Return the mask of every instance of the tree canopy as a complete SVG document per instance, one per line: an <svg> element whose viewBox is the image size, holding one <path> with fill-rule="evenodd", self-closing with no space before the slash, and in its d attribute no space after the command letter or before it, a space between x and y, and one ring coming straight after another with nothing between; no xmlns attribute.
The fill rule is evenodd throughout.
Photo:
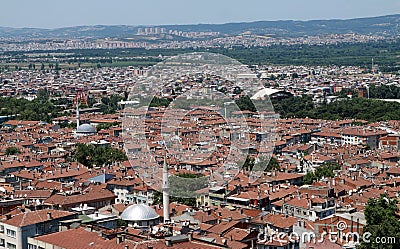
<svg viewBox="0 0 400 249"><path fill-rule="evenodd" d="M15 115L20 114L15 118L23 120L40 120L50 122L53 118L58 116L59 109L50 102L49 97L48 90L42 89L37 92L37 98L31 101L23 98L5 97L0 97L0 106L2 107L0 111L0 115Z"/></svg>
<svg viewBox="0 0 400 249"><path fill-rule="evenodd" d="M303 96L299 97L296 96L285 99L279 100L272 99L272 101L275 111L279 113L282 118L294 117L301 118L309 117L309 118L330 120L345 119L350 118L367 120L371 122L387 120L395 120L400 119L400 103L380 101L375 99L357 98L345 98L329 103L323 103L319 105L315 105L311 97L309 96Z"/></svg>
<svg viewBox="0 0 400 249"><path fill-rule="evenodd" d="M5 153L7 155L15 155L20 153L20 150L16 147L7 147Z"/></svg>
<svg viewBox="0 0 400 249"><path fill-rule="evenodd" d="M118 122L114 122L112 123L103 123L96 126L97 131L104 130L104 129L108 129L113 126L117 126L118 124ZM76 127L76 124L75 125Z"/></svg>
<svg viewBox="0 0 400 249"><path fill-rule="evenodd" d="M356 249L391 249L400 248L400 221L396 216L396 212L398 212L397 201L396 199L392 199L385 195L381 195L379 199L370 199L368 202L364 212L367 223L363 230L363 233L369 232L372 235L368 238L369 242L368 241L360 240L361 244ZM383 237L387 242L390 237L395 239L388 243L378 243L383 241Z"/></svg>
<svg viewBox="0 0 400 249"><path fill-rule="evenodd" d="M327 163L320 166L315 169L315 172L309 172L304 176L303 180L304 184L311 184L315 181L317 181L323 178L323 177L327 178L328 177L335 177L334 170L339 170L341 166L336 163Z"/></svg>
<svg viewBox="0 0 400 249"><path fill-rule="evenodd" d="M123 151L110 147L97 146L90 144L84 144L78 143L74 156L74 159L86 166L90 168L94 166L94 165L99 166L108 165L117 162L124 161L128 159L126 155Z"/></svg>
<svg viewBox="0 0 400 249"><path fill-rule="evenodd" d="M398 86L392 85L374 85L372 84L369 89L369 96L370 98L385 99L400 99L400 89Z"/></svg>

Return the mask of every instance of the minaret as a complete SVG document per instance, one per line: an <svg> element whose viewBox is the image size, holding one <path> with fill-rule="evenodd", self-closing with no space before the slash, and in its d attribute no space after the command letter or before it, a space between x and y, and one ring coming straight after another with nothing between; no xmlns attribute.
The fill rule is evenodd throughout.
<svg viewBox="0 0 400 249"><path fill-rule="evenodd" d="M168 171L168 167L166 161L166 154L164 158L163 171L162 173L163 175L162 179L163 183L162 189L163 193L163 209L164 223L165 223L169 222L170 218L169 213L169 186Z"/></svg>
<svg viewBox="0 0 400 249"><path fill-rule="evenodd" d="M80 124L80 118L79 109L79 105L77 102L76 107L76 116L77 130Z"/></svg>
<svg viewBox="0 0 400 249"><path fill-rule="evenodd" d="M371 69L373 72L374 68L374 59L372 58Z"/></svg>

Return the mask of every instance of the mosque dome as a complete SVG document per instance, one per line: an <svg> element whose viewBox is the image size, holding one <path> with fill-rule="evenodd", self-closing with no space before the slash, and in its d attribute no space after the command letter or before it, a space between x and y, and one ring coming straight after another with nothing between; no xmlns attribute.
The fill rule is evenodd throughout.
<svg viewBox="0 0 400 249"><path fill-rule="evenodd" d="M86 134L94 134L96 133L96 129L91 125L87 124L83 124L79 126L76 131L77 133Z"/></svg>
<svg viewBox="0 0 400 249"><path fill-rule="evenodd" d="M147 205L143 204L135 204L128 207L123 211L121 215L121 219L127 221L148 221L152 220L160 218L159 217L159 216L154 209Z"/></svg>

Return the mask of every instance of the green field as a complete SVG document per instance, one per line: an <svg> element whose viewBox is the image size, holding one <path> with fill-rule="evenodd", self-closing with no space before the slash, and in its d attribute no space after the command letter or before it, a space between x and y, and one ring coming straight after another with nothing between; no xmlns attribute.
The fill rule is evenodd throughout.
<svg viewBox="0 0 400 249"><path fill-rule="evenodd" d="M49 51L19 52L3 52L3 55L8 56L13 59L4 59L2 64L0 64L0 70L28 69L30 64L25 61L33 58L27 56L31 53L49 54L48 55L34 58L35 68L40 70L42 60L44 64L44 69L54 69L56 62L51 60L56 53L57 57L58 63L58 68L99 67L111 67L144 66L152 65L162 60L158 55L167 56L171 56L183 53L200 52L210 52L223 54L249 65L256 65L260 64L267 65L298 65L321 66L335 65L340 66L358 66L367 68L371 68L371 60L374 59L374 63L378 65L381 71L386 72L397 72L399 68L400 44L399 40L385 41L349 44L344 43L336 45L295 45L291 46L281 45L275 45L268 47L252 47L248 48L242 47L204 49L153 49L149 50L145 49L102 49L82 50L52 51L51 56Z"/></svg>

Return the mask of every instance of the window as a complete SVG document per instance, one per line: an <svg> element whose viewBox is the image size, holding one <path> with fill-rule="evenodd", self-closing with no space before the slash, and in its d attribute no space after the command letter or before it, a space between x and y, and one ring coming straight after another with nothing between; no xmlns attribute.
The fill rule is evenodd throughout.
<svg viewBox="0 0 400 249"><path fill-rule="evenodd" d="M28 249L37 249L37 246L36 245L28 244Z"/></svg>
<svg viewBox="0 0 400 249"><path fill-rule="evenodd" d="M7 229L7 236L14 238L16 238L16 231L9 229Z"/></svg>
<svg viewBox="0 0 400 249"><path fill-rule="evenodd" d="M16 249L16 245L8 242L7 245L7 249Z"/></svg>
<svg viewBox="0 0 400 249"><path fill-rule="evenodd" d="M3 247L5 246L5 240L4 239L0 239L0 246Z"/></svg>

